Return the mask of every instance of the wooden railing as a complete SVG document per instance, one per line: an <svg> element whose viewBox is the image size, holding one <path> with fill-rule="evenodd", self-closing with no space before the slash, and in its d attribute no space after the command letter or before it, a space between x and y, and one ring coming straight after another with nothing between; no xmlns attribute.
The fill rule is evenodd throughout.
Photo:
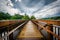
<svg viewBox="0 0 60 40"><path fill-rule="evenodd" d="M20 23L26 20L0 20L0 27L6 26L9 25L20 22Z"/></svg>
<svg viewBox="0 0 60 40"><path fill-rule="evenodd" d="M60 26L57 26L52 24L48 24L44 22L39 21L41 22L39 22L35 20L35 21L32 22L35 23L37 25L38 25L39 28L44 30L47 31L48 34L47 39L48 40L60 40L60 36L59 29L60 31ZM41 30L40 29L40 31L41 31Z"/></svg>
<svg viewBox="0 0 60 40"><path fill-rule="evenodd" d="M12 22L9 21L7 21L10 22L10 24L13 23L15 26L12 25L6 24L5 25L0 25L6 28L6 29L3 28L2 27L0 27L2 30L0 30L0 40L11 40L12 39L13 40L13 34L15 31L28 22L27 21L22 21L22 23L20 24L21 21L17 21L17 22L15 21L13 22L13 21ZM7 27L4 26L8 25ZM2 31L3 29L4 31ZM16 22L14 23L14 22ZM8 29L6 30L6 29ZM3 24L4 24L4 23ZM1 32L2 31L2 32Z"/></svg>
<svg viewBox="0 0 60 40"><path fill-rule="evenodd" d="M48 24L52 24L60 26L60 20L34 20L40 22L44 22Z"/></svg>

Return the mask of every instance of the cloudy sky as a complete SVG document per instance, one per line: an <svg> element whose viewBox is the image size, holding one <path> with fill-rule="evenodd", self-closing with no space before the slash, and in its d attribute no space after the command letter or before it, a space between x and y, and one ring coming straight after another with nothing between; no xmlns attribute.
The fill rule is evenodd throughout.
<svg viewBox="0 0 60 40"><path fill-rule="evenodd" d="M42 18L56 16L60 16L60 0L0 0L0 11L7 12L12 15L16 14L14 13L20 13L18 14L24 15L25 13L30 16L34 15L36 18Z"/></svg>

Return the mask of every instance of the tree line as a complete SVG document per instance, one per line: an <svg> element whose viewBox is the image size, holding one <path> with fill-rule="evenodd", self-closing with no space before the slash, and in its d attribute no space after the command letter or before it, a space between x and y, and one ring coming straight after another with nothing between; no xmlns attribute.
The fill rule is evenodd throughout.
<svg viewBox="0 0 60 40"><path fill-rule="evenodd" d="M41 19L48 20L60 20L60 16L55 16L55 17L43 18Z"/></svg>
<svg viewBox="0 0 60 40"><path fill-rule="evenodd" d="M26 20L37 19L33 16L29 17L27 14L23 15L17 14L11 15L8 13L0 12L0 20L13 20L17 19Z"/></svg>

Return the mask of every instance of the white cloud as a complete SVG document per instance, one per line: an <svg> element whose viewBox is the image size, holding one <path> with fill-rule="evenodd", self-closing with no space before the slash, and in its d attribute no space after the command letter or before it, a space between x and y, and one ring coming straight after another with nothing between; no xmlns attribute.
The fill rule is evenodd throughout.
<svg viewBox="0 0 60 40"><path fill-rule="evenodd" d="M12 15L14 15L16 13L20 13L20 11L18 9L14 8L13 9L13 4L10 0L6 1L8 0L1 0L0 3L0 11L7 12Z"/></svg>
<svg viewBox="0 0 60 40"><path fill-rule="evenodd" d="M15 0L17 3L17 1L21 2L21 0Z"/></svg>
<svg viewBox="0 0 60 40"><path fill-rule="evenodd" d="M48 17L57 16L54 14L57 14L58 10L59 8L60 10L60 0L57 1L52 3L46 6L41 10L37 12L34 14L36 18L43 18Z"/></svg>
<svg viewBox="0 0 60 40"><path fill-rule="evenodd" d="M21 0L18 1L21 2Z"/></svg>
<svg viewBox="0 0 60 40"><path fill-rule="evenodd" d="M12 0L7 0L6 4L7 2L7 6L9 6L13 7L14 6L12 2L10 1Z"/></svg>
<svg viewBox="0 0 60 40"><path fill-rule="evenodd" d="M55 7L55 8L48 10L44 12L39 13L41 12L39 12L33 15L35 15L35 17L40 18L50 17L57 16L55 14L59 13L58 12L58 10L60 7Z"/></svg>
<svg viewBox="0 0 60 40"><path fill-rule="evenodd" d="M20 11L18 9L10 8L10 9L9 8L7 10L8 13L10 13L12 15L20 13ZM8 10L9 9L9 10Z"/></svg>

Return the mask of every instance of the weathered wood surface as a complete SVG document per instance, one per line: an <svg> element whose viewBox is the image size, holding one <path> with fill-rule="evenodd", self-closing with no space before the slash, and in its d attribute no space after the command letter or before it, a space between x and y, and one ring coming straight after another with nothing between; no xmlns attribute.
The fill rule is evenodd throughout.
<svg viewBox="0 0 60 40"><path fill-rule="evenodd" d="M34 25L30 20L23 28L21 32L17 37L19 40L23 39L30 40L38 40L43 38L43 36L38 30L36 26L37 25Z"/></svg>

